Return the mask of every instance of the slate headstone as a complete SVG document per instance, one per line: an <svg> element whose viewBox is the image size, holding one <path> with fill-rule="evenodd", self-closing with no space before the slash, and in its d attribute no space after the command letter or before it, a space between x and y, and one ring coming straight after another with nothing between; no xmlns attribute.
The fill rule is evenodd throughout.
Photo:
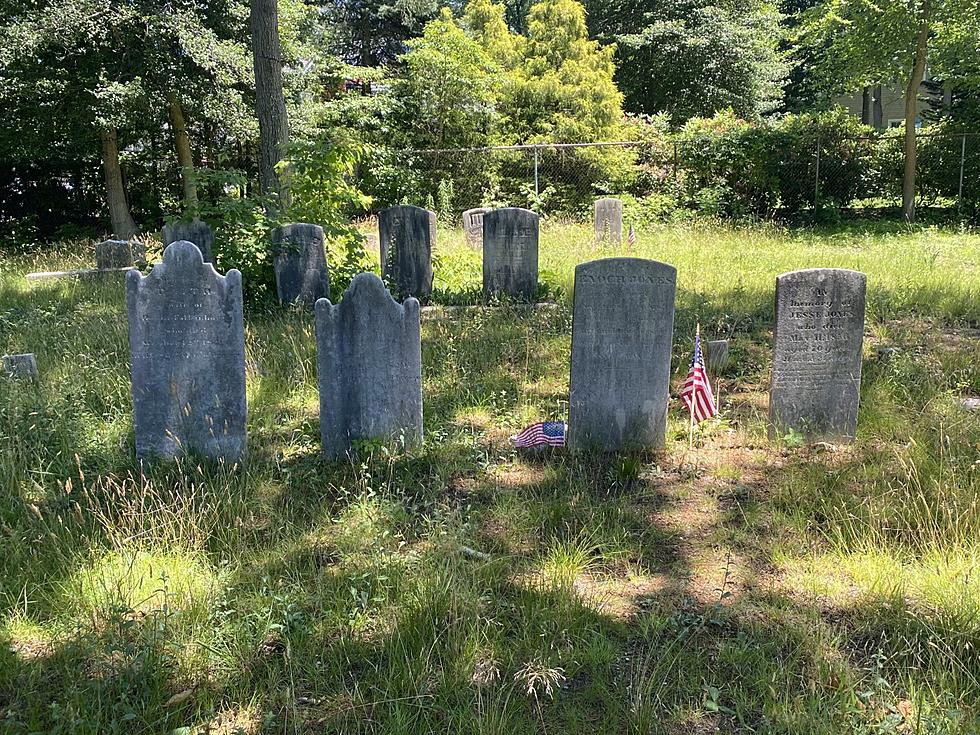
<svg viewBox="0 0 980 735"><path fill-rule="evenodd" d="M194 220L190 222L178 222L165 225L163 231L163 243L165 247L174 242L183 240L194 243L201 252L205 262L213 261L214 245L214 235L209 225L201 220Z"/></svg>
<svg viewBox="0 0 980 735"><path fill-rule="evenodd" d="M379 214L380 247L382 277L396 289L398 298L412 296L425 303L431 294L433 277L431 254L435 236L435 214L425 209L409 205L403 205L383 210Z"/></svg>
<svg viewBox="0 0 980 735"><path fill-rule="evenodd" d="M294 303L299 302L312 305L320 298L328 298L330 294L329 273L325 252L324 232L320 226L302 223L283 225L272 232L275 276L278 297L281 303Z"/></svg>
<svg viewBox="0 0 980 735"><path fill-rule="evenodd" d="M483 285L485 296L500 294L525 302L533 302L537 294L538 280L539 215L531 211L518 208L502 208L487 213L483 220L484 231L483 240Z"/></svg>
<svg viewBox="0 0 980 735"><path fill-rule="evenodd" d="M866 277L863 273L841 269L809 269L779 275L776 285L776 318L772 380L770 395L770 437L782 436L793 430L814 441L850 441L855 437L859 407L866 295Z"/></svg>
<svg viewBox="0 0 980 735"><path fill-rule="evenodd" d="M145 253L145 246L124 240L108 240L95 244L95 251L96 269L101 270L113 270L133 267L135 258Z"/></svg>
<svg viewBox="0 0 980 735"><path fill-rule="evenodd" d="M473 208L463 212L463 226L467 242L471 247L481 247L483 242L483 220L485 215L492 210L486 208Z"/></svg>
<svg viewBox="0 0 980 735"><path fill-rule="evenodd" d="M604 198L596 201L594 207L594 213L595 235L597 240L617 244L622 242L623 216L623 201L617 198Z"/></svg>
<svg viewBox="0 0 980 735"><path fill-rule="evenodd" d="M39 380L39 373L35 355L32 353L18 354L4 355L0 360L4 374L13 379L35 382Z"/></svg>
<svg viewBox="0 0 980 735"><path fill-rule="evenodd" d="M711 340L707 342L707 364L710 376L718 375L725 370L730 360L730 343L726 338L721 340Z"/></svg>
<svg viewBox="0 0 980 735"><path fill-rule="evenodd" d="M180 240L166 247L162 261L145 277L135 270L127 273L127 302L132 370L131 374L137 456L141 458L171 458L190 452L214 459L239 460L246 450L246 400L242 284L240 271L232 270L224 276L218 274L193 243Z"/></svg>
<svg viewBox="0 0 980 735"><path fill-rule="evenodd" d="M315 306L322 451L327 457L339 457L350 451L353 441L363 439L389 439L403 435L410 446L420 442L423 434L421 372L420 306L416 299L408 298L403 305L397 303L376 274L362 273L356 276L338 304L322 299Z"/></svg>
<svg viewBox="0 0 980 735"><path fill-rule="evenodd" d="M659 448L664 445L669 384L676 281L676 270L673 266L650 260L631 258L610 258L578 265L575 272L568 443L571 450L603 449L610 450Z"/></svg>

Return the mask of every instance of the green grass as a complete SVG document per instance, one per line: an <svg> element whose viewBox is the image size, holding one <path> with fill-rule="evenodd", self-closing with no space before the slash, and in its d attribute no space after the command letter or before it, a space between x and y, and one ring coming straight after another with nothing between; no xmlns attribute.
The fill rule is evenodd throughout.
<svg viewBox="0 0 980 735"><path fill-rule="evenodd" d="M0 258L0 352L36 352L42 375L37 387L0 379L0 733L623 733L971 733L980 729L980 417L957 409L955 397L980 394L980 234L871 224L821 230L694 225L641 233L634 255L672 262L679 270L673 368L680 381L696 321L712 336L733 336L733 364L722 378L723 418L700 433L697 451L687 452L685 421L674 402L665 452L630 457L518 456L506 438L525 424L567 414L571 284L576 263L627 251L594 248L587 227L545 222L541 245L542 279L559 308L534 312L508 307L448 314L422 325L426 445L413 455L380 445L342 464L320 459L312 314L255 303L246 311L250 456L244 467L221 468L184 461L139 475L134 462L125 311L121 281L25 284L24 272L84 265L88 257L77 243L42 254ZM853 448L804 447L766 441L764 417L775 275L814 265L856 268L869 275L869 309L859 438ZM437 301L472 302L480 286L480 257L457 232L441 232L436 265Z"/></svg>

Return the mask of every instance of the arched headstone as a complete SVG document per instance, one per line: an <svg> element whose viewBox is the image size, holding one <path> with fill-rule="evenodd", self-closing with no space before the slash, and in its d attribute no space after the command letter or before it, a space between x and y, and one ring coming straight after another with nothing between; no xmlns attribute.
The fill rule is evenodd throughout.
<svg viewBox="0 0 980 735"><path fill-rule="evenodd" d="M623 215L623 201L617 198L604 198L596 201L594 207L594 217L595 235L597 240L617 244L622 243Z"/></svg>
<svg viewBox="0 0 980 735"><path fill-rule="evenodd" d="M492 210L488 208L473 208L463 212L463 226L467 242L471 247L482 247L483 239L483 220L485 215Z"/></svg>
<svg viewBox="0 0 980 735"><path fill-rule="evenodd" d="M272 234L275 275L278 299L283 303L303 303L314 304L318 299L330 297L329 269L326 258L324 232L320 226L302 223L295 223L276 228Z"/></svg>
<svg viewBox="0 0 980 735"><path fill-rule="evenodd" d="M190 222L177 222L168 224L164 226L162 235L163 243L165 247L176 241L186 241L194 243L201 252L205 262L211 262L213 258L214 235L209 225L201 220L194 220Z"/></svg>

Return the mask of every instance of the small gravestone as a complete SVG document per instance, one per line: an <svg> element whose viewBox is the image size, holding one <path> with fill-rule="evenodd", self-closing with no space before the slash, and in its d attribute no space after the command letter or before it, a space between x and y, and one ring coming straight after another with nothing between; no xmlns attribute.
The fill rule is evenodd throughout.
<svg viewBox="0 0 980 735"><path fill-rule="evenodd" d="M651 260L631 258L610 258L578 265L575 273L569 417L569 447L574 450L596 449L609 450L658 448L664 445L669 384L676 280L676 268Z"/></svg>
<svg viewBox="0 0 980 735"><path fill-rule="evenodd" d="M13 379L34 382L38 381L39 375L36 359L33 353L4 355L0 360L4 374Z"/></svg>
<svg viewBox="0 0 980 735"><path fill-rule="evenodd" d="M492 210L486 208L473 208L463 212L463 225L466 238L468 244L473 247L481 247L483 242L483 236L484 232L483 227L484 216Z"/></svg>
<svg viewBox="0 0 980 735"><path fill-rule="evenodd" d="M433 277L431 254L435 236L435 213L415 206L405 205L382 210L379 214L380 247L382 276L394 289L399 298L412 296L425 302L431 294Z"/></svg>
<svg viewBox="0 0 980 735"><path fill-rule="evenodd" d="M521 208L503 208L489 212L484 216L483 255L483 285L485 296L504 295L526 302L534 301L538 288L538 266L539 216L535 213Z"/></svg>
<svg viewBox="0 0 980 735"><path fill-rule="evenodd" d="M101 270L115 270L129 268L134 266L134 256L137 250L142 254L144 250L143 246L138 246L134 249L134 244L125 240L108 240L95 244L95 251L96 269Z"/></svg>
<svg viewBox="0 0 980 735"><path fill-rule="evenodd" d="M348 453L354 440L369 439L387 440L403 435L410 446L420 443L423 431L422 418L420 308L417 299L409 298L401 306L390 295L380 278L371 273L361 273L354 278L339 304L334 305L324 298L316 302L316 330L322 449L327 457L337 457Z"/></svg>
<svg viewBox="0 0 980 735"><path fill-rule="evenodd" d="M596 201L594 207L594 213L595 235L597 240L620 244L622 240L623 218L623 201L617 198L604 198Z"/></svg>
<svg viewBox="0 0 980 735"><path fill-rule="evenodd" d="M163 229L163 243L165 247L174 242L181 241L193 242L201 252L205 262L211 262L213 258L214 234L208 224L200 220L194 220L190 222L176 222L165 225Z"/></svg>
<svg viewBox="0 0 980 735"><path fill-rule="evenodd" d="M707 358L709 374L716 375L724 371L730 360L730 345L729 340L711 340L707 342Z"/></svg>
<svg viewBox="0 0 980 735"><path fill-rule="evenodd" d="M320 298L328 298L330 294L329 274L325 251L324 231L320 226L310 224L298 223L283 226L274 230L272 234L274 253L274 267L278 299L283 303L299 303L313 304Z"/></svg>
<svg viewBox="0 0 980 735"><path fill-rule="evenodd" d="M127 273L127 301L132 370L131 374L137 457L172 458L190 452L214 459L239 460L246 450L246 405L244 335L241 273L235 269L221 277L210 263L204 263L200 250L192 243L180 240L166 247L162 261L145 277L135 270Z"/></svg>
<svg viewBox="0 0 980 735"><path fill-rule="evenodd" d="M866 292L866 274L844 269L810 269L779 275L776 287L776 318L772 380L770 396L770 438L794 431L813 441L850 441L855 437L860 395Z"/></svg>

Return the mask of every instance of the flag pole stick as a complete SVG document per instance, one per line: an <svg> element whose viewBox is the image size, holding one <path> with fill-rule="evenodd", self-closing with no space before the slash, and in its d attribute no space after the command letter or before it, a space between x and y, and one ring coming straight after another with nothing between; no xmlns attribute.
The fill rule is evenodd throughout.
<svg viewBox="0 0 980 735"><path fill-rule="evenodd" d="M689 404L689 410L690 414L689 421L689 450L693 449L693 437L695 424L694 407L694 400L691 400ZM696 330L696 340L699 339L700 331L700 326L698 322Z"/></svg>

